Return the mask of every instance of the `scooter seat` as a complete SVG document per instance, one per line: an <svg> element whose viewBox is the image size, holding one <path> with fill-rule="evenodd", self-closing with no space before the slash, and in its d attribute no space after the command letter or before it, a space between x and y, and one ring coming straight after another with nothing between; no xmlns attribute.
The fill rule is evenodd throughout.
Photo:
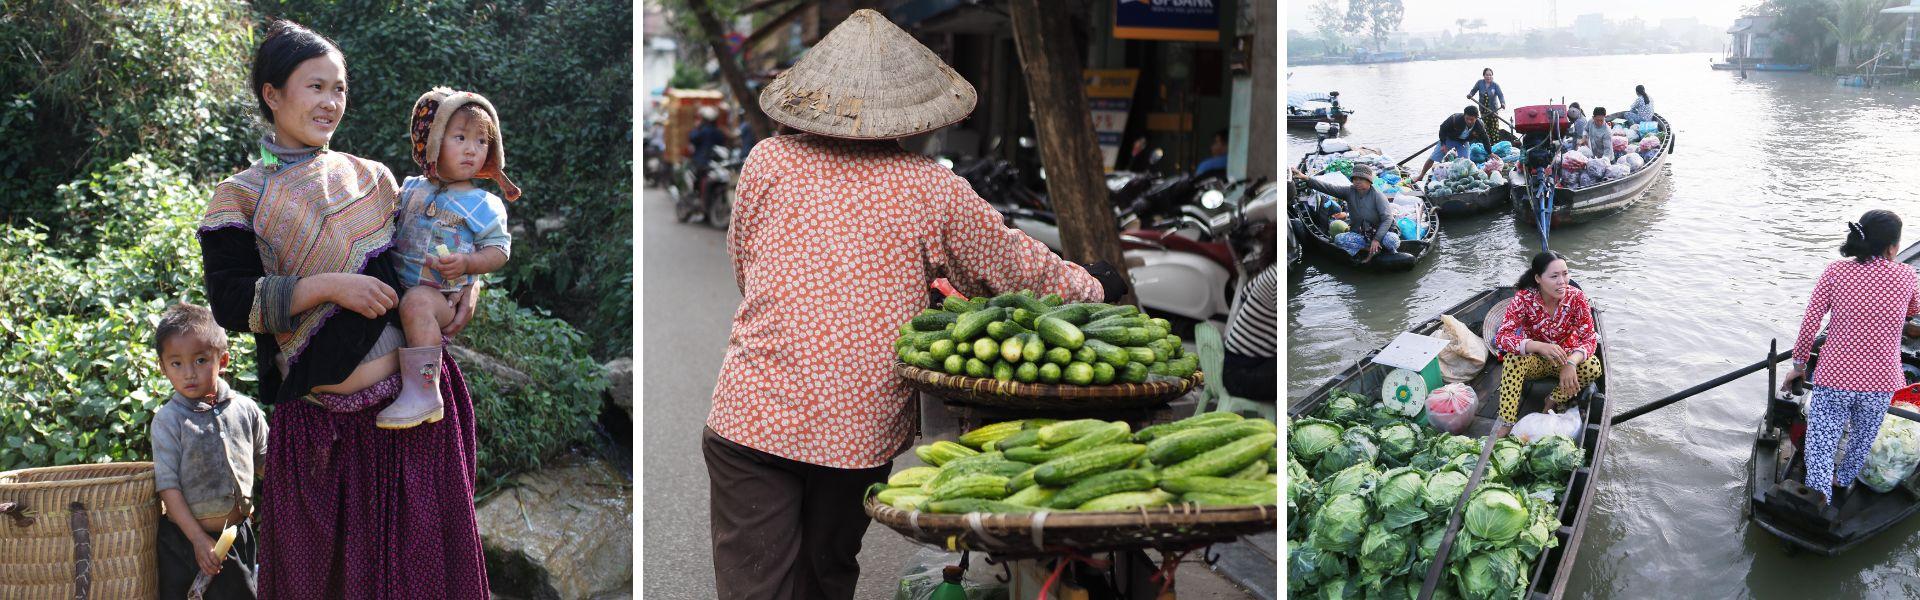
<svg viewBox="0 0 1920 600"><path fill-rule="evenodd" d="M1199 242L1177 234L1155 230L1130 230L1127 234L1143 239L1158 242L1168 250L1197 254L1207 257L1231 273L1235 272L1236 268L1231 250L1226 243L1212 242ZM1139 247L1138 244L1122 244Z"/></svg>

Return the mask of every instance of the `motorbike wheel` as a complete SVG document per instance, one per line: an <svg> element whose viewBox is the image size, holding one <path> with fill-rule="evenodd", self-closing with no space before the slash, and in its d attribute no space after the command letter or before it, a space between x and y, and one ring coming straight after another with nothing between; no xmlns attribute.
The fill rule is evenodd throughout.
<svg viewBox="0 0 1920 600"><path fill-rule="evenodd" d="M674 208L676 220L681 223L686 223L690 221L697 212L688 201L682 198L676 198Z"/></svg>
<svg viewBox="0 0 1920 600"><path fill-rule="evenodd" d="M737 193L736 189L732 184L718 186L710 192L710 197L706 203L705 216L706 223L713 227L724 230L729 228L734 197Z"/></svg>

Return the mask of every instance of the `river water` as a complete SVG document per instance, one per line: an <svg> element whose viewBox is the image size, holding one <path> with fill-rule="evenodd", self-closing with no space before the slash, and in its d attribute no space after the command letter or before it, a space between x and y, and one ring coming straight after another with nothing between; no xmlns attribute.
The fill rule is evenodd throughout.
<svg viewBox="0 0 1920 600"><path fill-rule="evenodd" d="M1492 67L1511 107L1565 100L1618 112L1632 103L1634 85L1642 84L1678 135L1666 177L1633 207L1600 222L1554 231L1550 246L1567 256L1575 278L1602 311L1615 410L1622 411L1763 358L1770 338L1790 347L1815 279L1844 238L1845 222L1872 208L1892 208L1909 223L1904 244L1920 238L1920 93L1912 88L1849 89L1816 74L1712 72L1708 55L1644 55L1571 58L1522 58L1289 68L1288 90L1342 92L1343 105L1355 110L1346 138L1402 159L1433 141L1439 122L1468 103L1464 96L1484 67ZM1616 427L1568 598L1920 598L1920 520L1912 520L1834 559L1787 555L1781 542L1744 519L1746 464L1764 403L1765 371ZM1305 273L1289 281L1287 305L1288 391L1295 399L1409 327L1485 288L1514 282L1541 241L1534 228L1517 225L1509 212L1443 220L1438 253L1407 274L1369 274L1310 257ZM1288 132L1289 164L1314 147L1312 133Z"/></svg>

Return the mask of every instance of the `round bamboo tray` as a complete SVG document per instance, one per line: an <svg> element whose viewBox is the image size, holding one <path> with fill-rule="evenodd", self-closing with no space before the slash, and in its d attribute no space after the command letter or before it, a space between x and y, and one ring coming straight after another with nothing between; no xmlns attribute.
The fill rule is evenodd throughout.
<svg viewBox="0 0 1920 600"><path fill-rule="evenodd" d="M75 598L79 586L86 586L92 598L151 598L157 596L156 528L160 517L153 466L151 462L128 462L25 469L0 473L0 598ZM84 564L76 564L79 557L87 558Z"/></svg>
<svg viewBox="0 0 1920 600"><path fill-rule="evenodd" d="M1122 512L1039 512L1027 514L940 514L900 510L869 497L864 506L869 517L911 539L952 551L972 550L1013 558L1056 555L1069 551L1088 553L1135 549L1188 549L1209 544L1227 542L1242 536L1276 531L1279 511L1276 505L1224 507L1202 507L1184 503Z"/></svg>
<svg viewBox="0 0 1920 600"><path fill-rule="evenodd" d="M954 401L1006 409L1029 410L1067 410L1143 408L1163 405L1199 387L1203 381L1203 374L1197 373L1185 379L1166 379L1135 384L1121 383L1091 386L1037 383L1003 382L990 378L973 378L924 369L896 361L894 372L906 380L908 386L922 392L938 395Z"/></svg>

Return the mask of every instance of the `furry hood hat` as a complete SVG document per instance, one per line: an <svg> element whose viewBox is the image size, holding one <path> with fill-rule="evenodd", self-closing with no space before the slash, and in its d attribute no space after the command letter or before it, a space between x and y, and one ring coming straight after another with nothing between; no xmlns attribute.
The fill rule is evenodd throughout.
<svg viewBox="0 0 1920 600"><path fill-rule="evenodd" d="M477 105L492 118L495 128L495 143L490 145L488 158L474 177L493 180L499 185L506 200L513 201L520 196L520 189L508 179L504 171L504 138L498 113L488 100L476 93L454 90L444 87L436 87L419 97L414 106L411 115L410 133L413 159L430 179L439 180L436 163L440 153L441 143L452 117L460 107L469 104Z"/></svg>

